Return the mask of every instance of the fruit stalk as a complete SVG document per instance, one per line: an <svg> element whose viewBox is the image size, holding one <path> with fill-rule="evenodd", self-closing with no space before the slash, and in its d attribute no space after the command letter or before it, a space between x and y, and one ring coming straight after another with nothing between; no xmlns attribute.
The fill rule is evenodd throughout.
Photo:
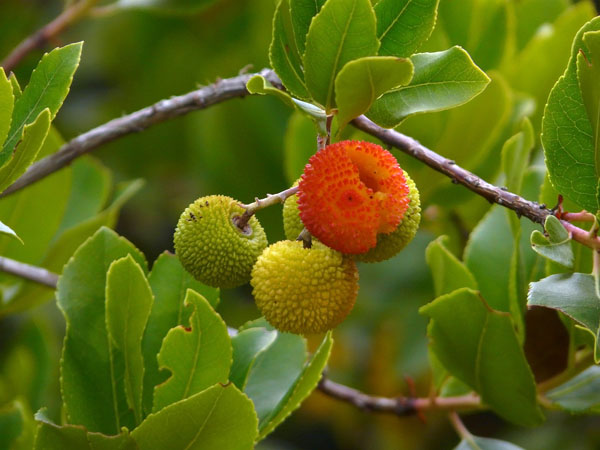
<svg viewBox="0 0 600 450"><path fill-rule="evenodd" d="M297 193L299 187L295 186L275 194L267 194L267 197L260 199L256 198L255 202L248 204L240 204L241 207L245 209L245 212L235 220L236 225L241 229L243 229L250 219L255 213L257 211L279 203L284 203L287 198Z"/></svg>

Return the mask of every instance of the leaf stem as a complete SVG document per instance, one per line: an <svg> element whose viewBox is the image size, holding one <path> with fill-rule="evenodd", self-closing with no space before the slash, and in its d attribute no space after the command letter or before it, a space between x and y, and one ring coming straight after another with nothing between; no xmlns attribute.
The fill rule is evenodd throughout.
<svg viewBox="0 0 600 450"><path fill-rule="evenodd" d="M71 25L85 17L98 0L81 0L70 5L58 16L52 21L25 39L19 44L13 50L0 64L7 73L13 70L23 58L36 48L40 48L60 34Z"/></svg>
<svg viewBox="0 0 600 450"><path fill-rule="evenodd" d="M333 115L327 115L325 124L326 128L326 135L324 136L317 134L317 150L322 150L331 143L331 128L333 117Z"/></svg>
<svg viewBox="0 0 600 450"><path fill-rule="evenodd" d="M474 449L479 448L475 442L472 434L468 430L460 418L456 411L451 411L448 416L451 423L453 427L456 431L460 438L466 440Z"/></svg>

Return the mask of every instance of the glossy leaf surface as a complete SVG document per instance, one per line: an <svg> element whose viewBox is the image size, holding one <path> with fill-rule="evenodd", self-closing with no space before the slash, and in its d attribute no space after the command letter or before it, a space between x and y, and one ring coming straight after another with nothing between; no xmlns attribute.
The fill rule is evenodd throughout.
<svg viewBox="0 0 600 450"><path fill-rule="evenodd" d="M481 299L476 291L465 288L437 298L431 303L422 307L420 311L432 319L428 329L431 347L441 362L452 375L467 384L481 395L484 402L503 418L517 424L531 426L543 422L543 417L537 405L535 383L509 315L493 310Z"/></svg>
<svg viewBox="0 0 600 450"><path fill-rule="evenodd" d="M410 58L414 66L414 76L409 84L385 94L375 102L367 115L374 121L380 125L387 128L395 127L407 117L414 114L445 110L466 103L484 90L490 80L473 62L467 53L461 47L453 47L447 50L439 52L415 54Z"/></svg>

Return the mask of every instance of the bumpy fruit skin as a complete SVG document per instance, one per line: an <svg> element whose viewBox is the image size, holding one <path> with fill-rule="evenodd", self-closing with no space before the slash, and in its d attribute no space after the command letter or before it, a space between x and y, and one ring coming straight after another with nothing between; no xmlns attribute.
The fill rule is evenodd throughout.
<svg viewBox="0 0 600 450"><path fill-rule="evenodd" d="M419 192L413 180L404 171L404 175L409 189L409 205L400 224L394 232L386 234L378 234L377 239L377 245L365 253L355 255L355 260L368 263L384 261L394 256L398 253L413 239L417 232L421 217L421 212Z"/></svg>
<svg viewBox="0 0 600 450"><path fill-rule="evenodd" d="M298 208L298 195L292 195L285 200L283 207L283 220L284 232L287 239L292 241L297 239L300 232L305 228L300 218ZM292 186L298 186L298 179Z"/></svg>
<svg viewBox="0 0 600 450"><path fill-rule="evenodd" d="M392 233L400 223L408 207L409 200L408 196L409 190L401 168L391 153L376 144L359 141L343 141L328 146L311 156L299 183L298 202L301 219L308 231L326 245L343 253L352 254L363 253L376 246L378 233Z"/></svg>
<svg viewBox="0 0 600 450"><path fill-rule="evenodd" d="M319 243L314 243L311 248L305 249L300 241L280 241L268 247L259 257L252 271L251 283L256 304L269 323L281 331L305 335L319 333L329 330L341 323L353 308L358 290L358 271L353 260Z"/></svg>
<svg viewBox="0 0 600 450"><path fill-rule="evenodd" d="M197 199L181 214L174 236L175 251L185 269L201 282L213 287L230 288L239 286L249 281L252 268L258 257L267 246L266 234L256 217L251 217L243 232L232 221L232 217L241 216L244 210L237 201L227 196L213 195Z"/></svg>

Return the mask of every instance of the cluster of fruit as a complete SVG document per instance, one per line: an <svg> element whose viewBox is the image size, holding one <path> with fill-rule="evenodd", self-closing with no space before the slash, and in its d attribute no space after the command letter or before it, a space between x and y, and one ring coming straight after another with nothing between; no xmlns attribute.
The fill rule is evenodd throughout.
<svg viewBox="0 0 600 450"><path fill-rule="evenodd" d="M282 331L303 334L319 333L333 328L343 321L353 307L358 291L358 273L355 262L379 262L390 258L399 252L415 236L420 220L419 193L414 183L389 152L374 143L358 141L342 141L326 147L311 157L297 185L297 193L286 198L283 209L284 229L287 239L268 246L264 230L254 215L243 217L246 210L239 202L229 197L216 195L199 198L186 209L180 217L174 237L175 250L184 267L199 281L214 287L232 288L250 281L257 306L271 325Z"/></svg>

